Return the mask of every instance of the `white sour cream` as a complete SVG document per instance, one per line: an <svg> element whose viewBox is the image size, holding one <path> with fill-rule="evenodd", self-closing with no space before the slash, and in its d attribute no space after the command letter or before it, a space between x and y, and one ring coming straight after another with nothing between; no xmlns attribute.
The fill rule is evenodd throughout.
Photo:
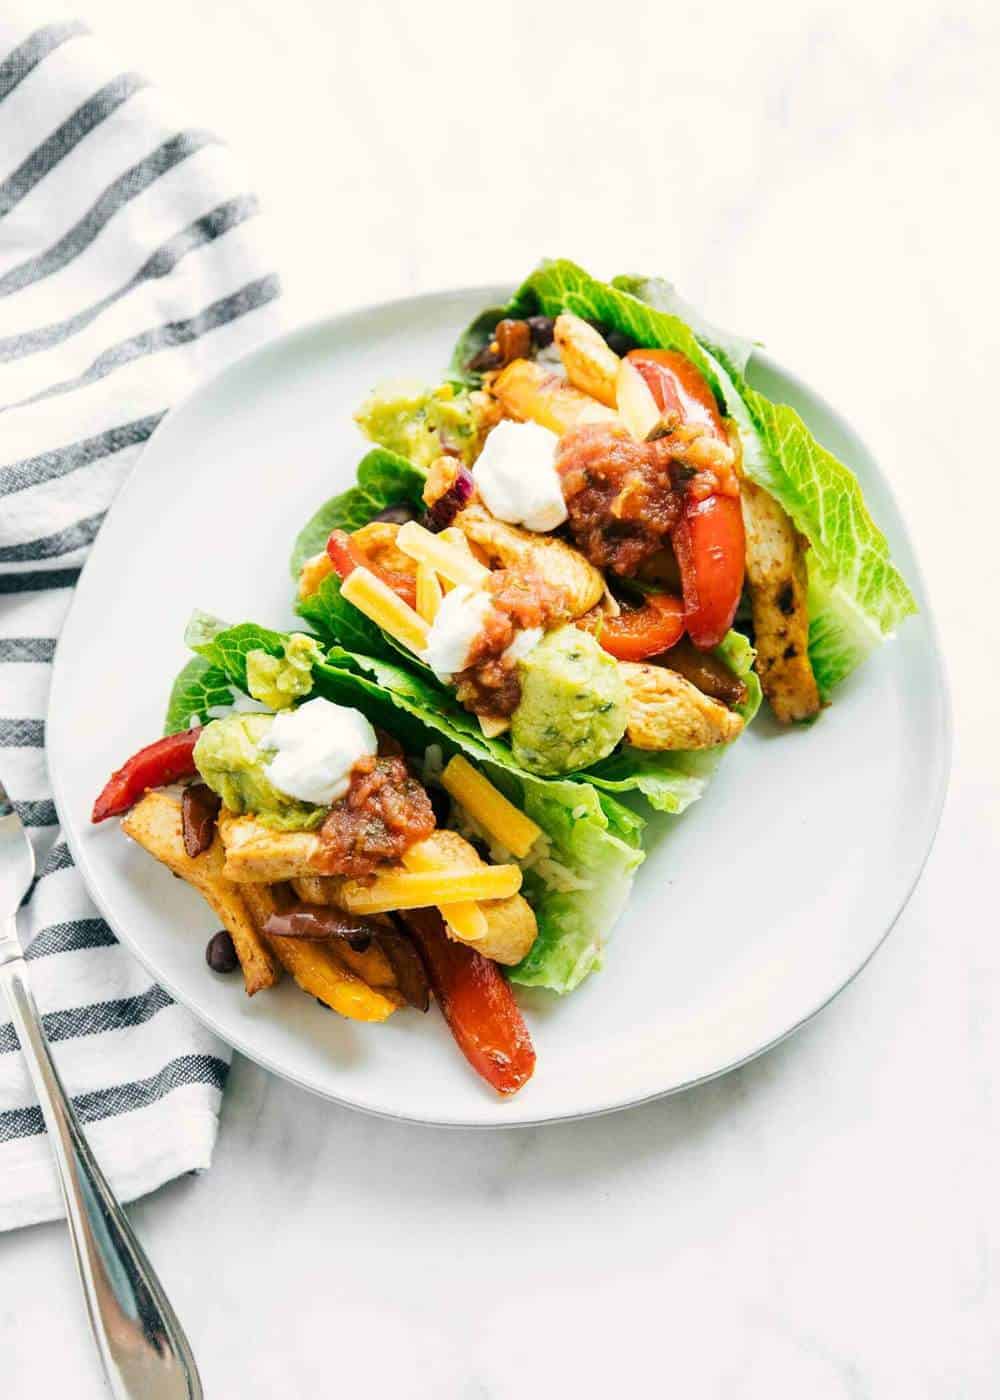
<svg viewBox="0 0 1000 1400"><path fill-rule="evenodd" d="M498 424L489 434L473 470L473 476L480 496L488 509L497 519L539 532L551 531L568 519L560 478L555 468L555 455L558 439L555 434L535 423L517 423L506 420Z"/></svg>
<svg viewBox="0 0 1000 1400"><path fill-rule="evenodd" d="M459 585L446 594L428 633L424 659L438 678L445 683L449 682L454 674L465 668L472 644L482 631L486 618L493 606L492 599L486 592Z"/></svg>
<svg viewBox="0 0 1000 1400"><path fill-rule="evenodd" d="M321 805L329 805L347 794L353 767L360 759L376 754L379 744L371 723L356 709L337 705L319 696L296 708L277 713L268 733L259 745L260 751L274 753L274 757L264 768L266 776L278 790L301 801Z"/></svg>
<svg viewBox="0 0 1000 1400"><path fill-rule="evenodd" d="M544 635L543 629L539 627L525 629L519 632L503 654L504 658L513 662L518 662L529 654L541 641Z"/></svg>

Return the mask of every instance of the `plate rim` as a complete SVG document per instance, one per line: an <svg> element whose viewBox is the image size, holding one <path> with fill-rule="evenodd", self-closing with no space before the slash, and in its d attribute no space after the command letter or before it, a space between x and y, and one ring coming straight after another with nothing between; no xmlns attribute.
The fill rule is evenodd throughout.
<svg viewBox="0 0 1000 1400"><path fill-rule="evenodd" d="M835 988L794 1022L746 1055L685 1081L627 1099L567 1113L541 1113L508 1121L476 1116L475 1111L461 1117L409 1113L360 1102L302 1078L254 1047L251 1041L220 1026L153 966L137 941L119 924L91 881L88 850L78 838L62 783L61 765L52 763L47 741L46 760L61 832L88 893L122 944L169 995L231 1049L297 1087L339 1106L393 1122L452 1129L510 1130L581 1121L652 1103L710 1082L739 1069L780 1045L818 1016L858 978L885 943L909 903L931 856L940 826L951 774L954 734L952 699L946 660L919 556L891 479L850 421L808 382L756 345L752 357L816 402L837 426L862 444L889 499L913 564L911 581L920 600L920 614L927 631L928 649L941 684L938 731L932 749L935 759L923 852L893 913L874 945ZM495 305L512 291L503 284L491 283L458 287L443 287L404 297L361 303L305 320L266 339L191 387L166 413L154 438L225 378L239 376L245 365L297 340L304 340L345 321L390 310L417 311L421 305L478 298L481 306ZM56 641L47 710L47 725L54 711L62 711L61 696L66 687L63 639L68 633L100 536L85 561ZM148 443L109 508L106 520L124 509L147 456Z"/></svg>

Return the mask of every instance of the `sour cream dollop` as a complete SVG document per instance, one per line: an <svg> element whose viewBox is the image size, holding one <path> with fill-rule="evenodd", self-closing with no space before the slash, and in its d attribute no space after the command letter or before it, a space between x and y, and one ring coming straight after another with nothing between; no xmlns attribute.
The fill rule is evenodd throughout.
<svg viewBox="0 0 1000 1400"><path fill-rule="evenodd" d="M472 474L480 496L488 509L497 519L539 532L552 531L568 518L560 479L555 467L555 456L558 440L557 435L535 423L516 423L505 419L489 433Z"/></svg>
<svg viewBox="0 0 1000 1400"><path fill-rule="evenodd" d="M318 696L296 708L277 713L270 729L258 746L261 751L275 754L263 771L275 788L289 796L315 805L328 805L345 796L349 788L352 769L359 760L376 754L378 746L376 733L369 721L356 709L338 705Z"/></svg>
<svg viewBox="0 0 1000 1400"><path fill-rule="evenodd" d="M512 662L518 662L528 655L542 640L544 636L543 628L538 627L524 629L519 632L503 654L504 658Z"/></svg>
<svg viewBox="0 0 1000 1400"><path fill-rule="evenodd" d="M472 644L482 631L487 617L493 606L492 597L483 591L472 589L465 585L457 585L445 596L428 633L424 658L439 680L448 683L453 675L466 667Z"/></svg>

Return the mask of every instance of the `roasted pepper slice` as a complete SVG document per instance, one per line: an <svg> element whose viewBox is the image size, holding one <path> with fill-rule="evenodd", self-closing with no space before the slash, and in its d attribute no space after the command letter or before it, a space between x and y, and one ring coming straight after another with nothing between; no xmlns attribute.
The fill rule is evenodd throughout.
<svg viewBox="0 0 1000 1400"><path fill-rule="evenodd" d="M533 1074L536 1055L528 1031L509 985L495 964L471 948L447 937L442 919L435 909L416 909L398 915L417 943L432 987L455 1041L475 1071L502 1095L511 1095L521 1088Z"/></svg>
<svg viewBox="0 0 1000 1400"><path fill-rule="evenodd" d="M718 493L704 494L688 490L684 514L671 535L680 568L688 634L697 647L707 649L720 644L732 622L743 586L745 543L738 487L733 477ZM676 414L682 423L703 426L707 434L726 443L725 430L711 389L694 365L678 352L658 350L634 350L627 357L644 378L661 412Z"/></svg>
<svg viewBox="0 0 1000 1400"><path fill-rule="evenodd" d="M203 728L197 727L167 736L141 749L114 772L94 804L91 821L96 823L129 810L149 789L165 786L196 774L193 751Z"/></svg>

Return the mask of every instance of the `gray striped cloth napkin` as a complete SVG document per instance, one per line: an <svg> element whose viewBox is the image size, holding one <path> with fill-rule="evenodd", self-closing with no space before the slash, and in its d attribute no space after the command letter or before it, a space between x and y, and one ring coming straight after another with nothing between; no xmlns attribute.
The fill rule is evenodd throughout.
<svg viewBox="0 0 1000 1400"><path fill-rule="evenodd" d="M269 266L256 200L246 191L232 156L208 131L179 125L143 78L118 66L108 51L76 21L41 24L37 0L30 0L21 24L5 4L0 26L0 777L35 842L41 875L20 920L34 987L60 1071L117 1194L126 1201L211 1160L229 1052L164 992L120 945L93 906L60 836L46 772L44 738L50 662L76 579L106 511L167 409L193 385L276 331L279 284ZM0 1230L62 1214L43 1126L11 1024L3 1024L0 1004Z"/></svg>

